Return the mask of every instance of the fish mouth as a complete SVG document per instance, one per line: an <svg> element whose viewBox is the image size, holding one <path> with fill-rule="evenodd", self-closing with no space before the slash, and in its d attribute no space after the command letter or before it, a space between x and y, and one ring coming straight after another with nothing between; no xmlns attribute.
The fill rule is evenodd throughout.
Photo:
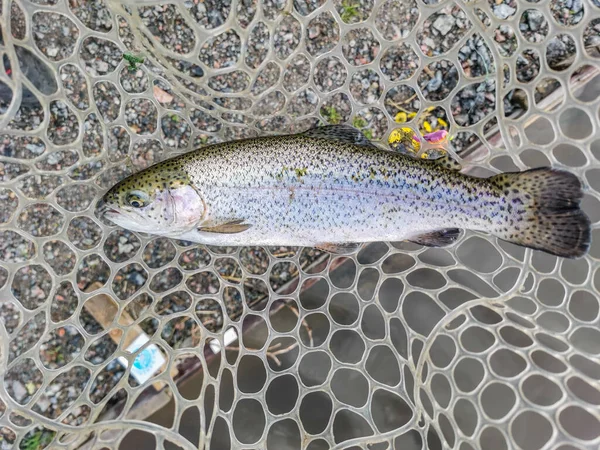
<svg viewBox="0 0 600 450"><path fill-rule="evenodd" d="M110 208L108 208L102 212L102 215L110 219L112 217L117 217L121 215L120 211Z"/></svg>
<svg viewBox="0 0 600 450"><path fill-rule="evenodd" d="M105 199L102 199L97 203L96 208L96 212L98 216L102 216L106 217L110 219L112 217L116 217L120 215L120 211L112 207L103 200Z"/></svg>

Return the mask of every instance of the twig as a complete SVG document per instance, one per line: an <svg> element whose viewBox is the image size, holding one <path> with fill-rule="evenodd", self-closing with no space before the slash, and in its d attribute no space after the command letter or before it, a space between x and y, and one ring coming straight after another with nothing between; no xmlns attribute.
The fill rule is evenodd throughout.
<svg viewBox="0 0 600 450"><path fill-rule="evenodd" d="M312 348L314 344L312 333L312 330L308 324L305 320L306 319L302 319L301 325L306 329L309 339L309 343ZM298 318L300 318L300 315L298 310L294 307L290 305L287 305Z"/></svg>
<svg viewBox="0 0 600 450"><path fill-rule="evenodd" d="M228 281L231 281L236 283L240 283L242 280L243 279L239 278L233 276L221 275L222 278Z"/></svg>

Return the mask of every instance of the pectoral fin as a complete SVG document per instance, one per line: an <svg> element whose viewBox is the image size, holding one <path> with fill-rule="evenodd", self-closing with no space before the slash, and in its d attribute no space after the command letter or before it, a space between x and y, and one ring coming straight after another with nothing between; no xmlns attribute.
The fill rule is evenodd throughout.
<svg viewBox="0 0 600 450"><path fill-rule="evenodd" d="M411 242L430 247L442 247L450 245L456 241L460 235L460 230L455 228L451 228L449 229L444 229L424 234L414 237L409 240Z"/></svg>
<svg viewBox="0 0 600 450"><path fill-rule="evenodd" d="M201 232L218 233L227 234L232 234L239 233L245 231L251 227L251 225L243 223L245 220L236 220L216 225L202 226L197 229Z"/></svg>
<svg viewBox="0 0 600 450"><path fill-rule="evenodd" d="M346 254L351 254L355 252L360 248L362 244L360 243L323 243L314 247L319 250L324 251L333 254L339 254L341 255Z"/></svg>

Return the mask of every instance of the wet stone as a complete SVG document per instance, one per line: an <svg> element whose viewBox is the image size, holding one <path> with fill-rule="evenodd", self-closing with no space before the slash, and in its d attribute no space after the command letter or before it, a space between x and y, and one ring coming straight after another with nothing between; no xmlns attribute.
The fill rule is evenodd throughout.
<svg viewBox="0 0 600 450"><path fill-rule="evenodd" d="M347 77L347 71L342 61L338 58L334 56L321 59L316 65L313 74L313 78L318 90L322 92L329 92L343 86Z"/></svg>
<svg viewBox="0 0 600 450"><path fill-rule="evenodd" d="M340 31L339 26L333 17L330 12L325 12L312 19L307 25L305 38L307 51L313 56L317 56L330 50L338 44Z"/></svg>
<svg viewBox="0 0 600 450"><path fill-rule="evenodd" d="M212 76L208 81L208 86L215 91L225 93L237 93L246 90L250 84L250 76L245 71L239 70L233 70L235 71Z"/></svg>
<svg viewBox="0 0 600 450"><path fill-rule="evenodd" d="M93 96L98 110L103 118L105 123L109 123L115 121L118 117L120 113L121 103L121 97L118 88L114 83L107 81L102 81L95 84L93 88Z"/></svg>
<svg viewBox="0 0 600 450"><path fill-rule="evenodd" d="M208 30L216 28L224 24L230 14L231 8L231 0L206 0L202 2L190 2L185 4L185 6L192 5L188 12L200 26ZM242 3L245 5L248 2L240 2L239 9Z"/></svg>
<svg viewBox="0 0 600 450"><path fill-rule="evenodd" d="M445 54L454 47L459 40L468 32L472 25L463 10L457 4L452 3L432 15L426 19L421 30L417 34L416 41L423 53L428 56L437 56Z"/></svg>
<svg viewBox="0 0 600 450"><path fill-rule="evenodd" d="M23 40L26 35L26 31L27 27L25 15L23 11L15 1L11 1L10 22L10 27L12 36L16 39Z"/></svg>
<svg viewBox="0 0 600 450"><path fill-rule="evenodd" d="M90 254L80 261L77 271L77 286L80 291L84 292L93 284L100 284L100 286L104 285L110 276L110 269L107 263L97 254Z"/></svg>
<svg viewBox="0 0 600 450"><path fill-rule="evenodd" d="M95 76L105 75L113 72L121 62L122 58L122 52L118 46L112 42L104 39L93 37L88 37L82 43L79 54L85 64L85 69L90 75Z"/></svg>
<svg viewBox="0 0 600 450"><path fill-rule="evenodd" d="M387 131L387 119L384 112L380 109L375 107L361 109L352 121L353 126L361 130L367 139L372 140L378 140L382 138Z"/></svg>
<svg viewBox="0 0 600 450"><path fill-rule="evenodd" d="M163 115L160 122L161 128L161 134L166 145L172 148L185 148L189 145L189 141L191 134L191 129L187 122L177 114Z"/></svg>
<svg viewBox="0 0 600 450"><path fill-rule="evenodd" d="M11 291L15 298L27 309L33 310L43 304L48 297L52 286L52 281L50 275L45 268L40 265L30 265L21 268L16 272L11 285Z"/></svg>
<svg viewBox="0 0 600 450"><path fill-rule="evenodd" d="M294 92L308 82L311 70L311 65L307 57L303 55L297 55L289 62L284 72L283 87L289 92Z"/></svg>
<svg viewBox="0 0 600 450"><path fill-rule="evenodd" d="M186 105L185 101L179 96L175 94L169 84L159 79L153 81L153 93L154 97L163 107L177 111L180 111L184 109Z"/></svg>
<svg viewBox="0 0 600 450"><path fill-rule="evenodd" d="M296 118L295 117L307 115L315 110L319 100L318 94L311 88L307 88L294 96L288 105L288 112L292 118Z"/></svg>
<svg viewBox="0 0 600 450"><path fill-rule="evenodd" d="M349 88L351 95L359 102L365 104L370 104L375 102L380 98L383 87L383 83L378 73L371 69L364 69L354 73L354 74L351 78Z"/></svg>
<svg viewBox="0 0 600 450"><path fill-rule="evenodd" d="M149 83L147 73L143 69L138 67L137 70L132 70L132 68L127 66L123 68L120 72L119 77L120 83L124 90L129 93L141 93L147 90Z"/></svg>
<svg viewBox="0 0 600 450"><path fill-rule="evenodd" d="M23 164L6 162L0 162L0 182L9 181L22 175L29 172L29 168Z"/></svg>
<svg viewBox="0 0 600 450"><path fill-rule="evenodd" d="M210 132L216 132L221 129L221 125L218 119L200 109L191 109L190 119L195 128L203 131Z"/></svg>
<svg viewBox="0 0 600 450"><path fill-rule="evenodd" d="M79 123L76 117L70 109L67 104L59 100L56 100L51 102L49 106L50 112L50 119L47 131L47 135L50 141L57 145L64 145L72 143L76 140L79 134Z"/></svg>
<svg viewBox="0 0 600 450"><path fill-rule="evenodd" d="M85 118L83 129L83 137L82 148L83 152L86 157L92 157L100 155L104 147L102 128L96 114L92 113Z"/></svg>
<svg viewBox="0 0 600 450"><path fill-rule="evenodd" d="M375 17L375 26L385 39L392 41L402 38L406 38L415 26L419 16L419 9L415 0L388 0L379 5Z"/></svg>
<svg viewBox="0 0 600 450"><path fill-rule="evenodd" d="M260 117L271 116L280 112L285 107L286 101L285 95L280 91L273 91L266 95L254 105L252 112L255 116ZM279 118L286 120L287 118L279 116L281 117L272 118L269 123L273 124L272 131L277 131L282 129L282 127L277 128ZM261 129L269 129L268 124L260 122Z"/></svg>
<svg viewBox="0 0 600 450"><path fill-rule="evenodd" d="M18 198L17 194L13 191L9 189L5 188L0 188L0 224L9 222L12 216L16 210L18 205Z"/></svg>
<svg viewBox="0 0 600 450"><path fill-rule="evenodd" d="M35 163L35 167L40 170L47 171L60 171L75 164L79 160L79 156L75 150L61 150L59 151L50 153L39 161Z"/></svg>
<svg viewBox="0 0 600 450"><path fill-rule="evenodd" d="M61 67L59 75L66 93L67 97L77 109L84 110L88 108L90 104L87 83L83 74L79 68L72 64L66 64Z"/></svg>
<svg viewBox="0 0 600 450"><path fill-rule="evenodd" d="M413 76L413 75L419 67L419 59L412 47L405 43L387 49L382 56L379 64L384 77L391 81L399 81L407 79Z"/></svg>
<svg viewBox="0 0 600 450"><path fill-rule="evenodd" d="M40 312L30 319L19 331L9 344L9 354L8 361L9 363L13 361L18 357L33 347L38 342L45 330L46 324L45 312Z"/></svg>
<svg viewBox="0 0 600 450"><path fill-rule="evenodd" d="M165 292L173 288L179 284L183 280L183 275L179 269L175 268L168 268L153 276L149 286L152 291L159 293Z"/></svg>
<svg viewBox="0 0 600 450"><path fill-rule="evenodd" d="M96 31L105 32L109 32L113 26L113 21L112 16L106 4L106 0L80 0L76 2L70 2L69 5L70 9L81 22L88 28Z"/></svg>
<svg viewBox="0 0 600 450"><path fill-rule="evenodd" d="M68 245L61 241L49 241L44 244L42 251L45 260L57 275L65 275L71 272L74 268L76 260L75 254Z"/></svg>
<svg viewBox="0 0 600 450"><path fill-rule="evenodd" d="M141 245L139 238L132 232L127 230L119 229L112 232L111 233L106 240L103 247L105 255L113 262L120 263L132 258L138 251Z"/></svg>
<svg viewBox="0 0 600 450"><path fill-rule="evenodd" d="M256 13L257 9L257 0L245 0L238 3L236 14L236 18L239 25L243 28L247 28Z"/></svg>
<svg viewBox="0 0 600 450"><path fill-rule="evenodd" d="M229 67L237 63L241 50L241 41L239 35L233 30L229 30L206 41L201 47L199 57L202 62L208 66L215 69Z"/></svg>
<svg viewBox="0 0 600 450"><path fill-rule="evenodd" d="M17 328L20 324L21 320L21 313L19 309L12 303L3 303L0 307L0 320L6 329L6 331L9 335L13 333Z"/></svg>
<svg viewBox="0 0 600 450"><path fill-rule="evenodd" d="M550 10L555 21L562 25L569 27L575 26L582 20L584 13L584 2L579 0L552 0L550 3Z"/></svg>
<svg viewBox="0 0 600 450"><path fill-rule="evenodd" d="M71 184L58 191L56 198L58 205L70 212L80 212L86 210L90 205L96 196L96 190L93 186L85 184Z"/></svg>
<svg viewBox="0 0 600 450"><path fill-rule="evenodd" d="M151 268L155 269L164 266L174 259L176 252L175 246L173 244L170 239L164 238L157 238L147 244L142 255L142 260Z"/></svg>
<svg viewBox="0 0 600 450"><path fill-rule="evenodd" d="M130 129L139 135L153 134L156 130L157 126L157 109L151 101L147 99L133 99L125 105L125 119Z"/></svg>
<svg viewBox="0 0 600 450"><path fill-rule="evenodd" d="M137 8L143 23L148 30L161 44L165 48L173 52L181 54L189 54L194 47L196 40L195 34L185 20L176 6L171 4L167 4Z"/></svg>
<svg viewBox="0 0 600 450"><path fill-rule="evenodd" d="M462 126L469 126L478 123L494 111L495 105L495 80L490 80L486 82L472 84L467 86L462 89L453 97L451 105L451 111L454 118L457 123Z"/></svg>
<svg viewBox="0 0 600 450"><path fill-rule="evenodd" d="M122 180L128 176L132 174L132 170L131 166L125 165L118 165L105 170L96 180L96 184L103 189L107 190L118 182ZM110 225L114 225L110 222L104 221L105 224Z"/></svg>
<svg viewBox="0 0 600 450"><path fill-rule="evenodd" d="M32 359L28 358L19 362L8 371L4 376L4 380L8 394L19 404L26 404L39 389L43 381L43 375L37 367Z"/></svg>
<svg viewBox="0 0 600 450"><path fill-rule="evenodd" d="M83 337L75 327L71 326L65 326L53 330L39 347L40 360L44 366L49 369L56 369L64 366L74 359L79 353L83 347L85 341Z"/></svg>
<svg viewBox="0 0 600 450"><path fill-rule="evenodd" d="M407 85L400 85L389 90L385 95L384 104L387 111L396 123L403 123L412 121L416 116L420 108L421 103L415 90L411 87Z"/></svg>
<svg viewBox="0 0 600 450"><path fill-rule="evenodd" d="M35 12L32 18L33 36L35 44L45 56L54 61L60 61L72 55L79 36L79 30L76 24L64 15L50 12Z"/></svg>
<svg viewBox="0 0 600 450"><path fill-rule="evenodd" d="M440 101L446 98L449 94L456 86L458 82L458 73L455 65L450 60L441 60L431 63L425 67L419 76L418 81L419 86L425 98L431 101Z"/></svg>
<svg viewBox="0 0 600 450"><path fill-rule="evenodd" d="M467 40L464 45L460 48L458 57L462 70L466 77L473 78L484 76L488 76L495 72L495 63L491 52L485 41L480 34L476 33Z"/></svg>
<svg viewBox="0 0 600 450"><path fill-rule="evenodd" d="M91 218L81 216L83 217L76 217L71 220L67 229L67 236L70 242L74 244L78 248L82 250L90 249L96 246L100 241L102 237L102 230Z"/></svg>
<svg viewBox="0 0 600 450"><path fill-rule="evenodd" d="M14 231L10 230L3 231L0 231L0 260L2 261L15 263L22 262L32 259L36 253L36 248L33 242Z"/></svg>
<svg viewBox="0 0 600 450"><path fill-rule="evenodd" d="M285 59L290 56L299 44L301 36L301 26L297 19L290 15L285 15L279 23L274 31L273 44L276 56L281 59Z"/></svg>
<svg viewBox="0 0 600 450"><path fill-rule="evenodd" d="M516 66L516 76L518 81L525 83L530 82L538 76L540 69L540 58L538 52L532 49L526 49L517 57Z"/></svg>
<svg viewBox="0 0 600 450"><path fill-rule="evenodd" d="M198 65L186 60L181 60L172 58L167 56L166 59L171 65L175 69L182 74L190 77L193 79L200 78L204 76L204 71L201 66Z"/></svg>
<svg viewBox="0 0 600 450"><path fill-rule="evenodd" d="M63 214L49 204L43 203L38 203L27 206L20 214L17 223L20 229L27 232L33 236L37 237L50 236L58 233L61 229L65 220Z"/></svg>
<svg viewBox="0 0 600 450"><path fill-rule="evenodd" d="M543 41L548 34L548 23L542 12L535 9L528 9L522 13L519 24L519 29L524 38L530 42L535 43Z"/></svg>
<svg viewBox="0 0 600 450"><path fill-rule="evenodd" d="M83 181L88 180L94 177L103 170L105 166L105 163L102 159L97 161L93 161L73 167L69 172L69 178L76 181Z"/></svg>
<svg viewBox="0 0 600 450"><path fill-rule="evenodd" d="M546 47L546 60L549 67L554 70L561 71L570 67L573 62L576 52L575 42L571 36L567 34L558 34L549 41Z"/></svg>
<svg viewBox="0 0 600 450"><path fill-rule="evenodd" d="M120 126L114 126L108 130L108 155L110 160L114 162L122 160L128 156L131 137L125 128Z"/></svg>
<svg viewBox="0 0 600 450"><path fill-rule="evenodd" d="M500 25L495 29L494 34L494 41L496 45L501 56L506 57L510 57L516 52L517 48L517 41L514 30L511 26L507 25Z"/></svg>
<svg viewBox="0 0 600 450"><path fill-rule="evenodd" d="M496 1L488 0L493 13L497 18L504 20L508 19L515 15L516 11L517 4L516 0L506 0Z"/></svg>
<svg viewBox="0 0 600 450"><path fill-rule="evenodd" d="M380 44L379 42L368 28L357 28L349 31L343 38L342 52L347 61L352 65L357 66L368 64L373 61L378 54L380 49Z"/></svg>
<svg viewBox="0 0 600 450"><path fill-rule="evenodd" d="M0 136L0 156L21 159L31 159L41 156L46 150L46 145L42 139L34 136L16 136L5 134Z"/></svg>
<svg viewBox="0 0 600 450"><path fill-rule="evenodd" d="M257 77L252 86L251 91L253 95L259 95L275 85L279 79L281 72L281 68L277 64L273 62L268 62L265 66L259 73Z"/></svg>
<svg viewBox="0 0 600 450"><path fill-rule="evenodd" d="M263 22L259 22L253 28L248 39L248 48L245 59L246 64L250 67L255 69L258 68L267 56L270 46L270 33L268 27Z"/></svg>
<svg viewBox="0 0 600 450"><path fill-rule="evenodd" d="M60 322L66 320L72 316L78 305L79 299L72 285L69 281L63 281L56 289L52 302L50 314L51 320L54 322Z"/></svg>
<svg viewBox="0 0 600 450"><path fill-rule="evenodd" d="M351 115L352 109L349 97L344 92L339 92L339 93L332 95L323 102L320 111L321 115L328 124L339 124L348 121Z"/></svg>
<svg viewBox="0 0 600 450"><path fill-rule="evenodd" d="M191 296L186 292L182 291L178 291L167 295L157 302L155 308L155 312L159 315L163 316L172 314L184 311L188 309L192 305L192 300Z"/></svg>
<svg viewBox="0 0 600 450"><path fill-rule="evenodd" d="M43 107L37 98L30 90L23 86L23 97L29 98L28 102L22 102L17 112L9 123L7 128L10 129L27 131L39 128L45 116ZM4 106L0 105L0 111L9 105L3 102Z"/></svg>

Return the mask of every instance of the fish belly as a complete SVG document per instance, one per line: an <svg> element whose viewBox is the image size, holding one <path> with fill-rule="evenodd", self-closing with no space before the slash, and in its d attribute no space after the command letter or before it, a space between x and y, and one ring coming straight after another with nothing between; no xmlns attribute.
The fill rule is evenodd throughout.
<svg viewBox="0 0 600 450"><path fill-rule="evenodd" d="M449 213L448 203L443 199L433 202L417 197L412 193L381 189L365 190L355 189L351 186L331 188L300 186L283 189L233 189L229 188L213 189L207 201L211 223L221 223L241 219L250 226L245 232L228 234L193 230L177 237L186 240L211 245L238 246L267 245L314 246L325 243L338 243L388 241L401 241L428 232L457 225Z"/></svg>

